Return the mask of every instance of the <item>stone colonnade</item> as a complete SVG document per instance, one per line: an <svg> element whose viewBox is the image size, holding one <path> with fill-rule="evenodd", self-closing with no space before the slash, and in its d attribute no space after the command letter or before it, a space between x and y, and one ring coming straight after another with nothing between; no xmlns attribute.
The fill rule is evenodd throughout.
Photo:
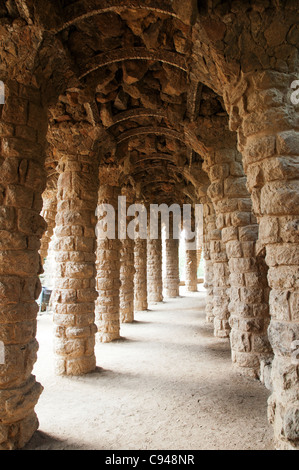
<svg viewBox="0 0 299 470"><path fill-rule="evenodd" d="M138 228L135 240L127 236L123 239L119 239L120 229L118 221L119 204L117 199L121 194L126 196L127 208L134 200L133 192L125 188L121 190L119 184L101 184L101 178L97 178L98 167L93 155L77 155L60 158L58 169L59 173L57 196L57 210L54 248L57 267L55 288L52 297L56 334L55 351L57 356L56 365L56 372L61 375L76 375L89 372L95 368L94 345L95 339L100 342L109 342L119 339L121 323L130 323L134 321L134 312L146 310L149 303L163 301L162 259L162 238L160 225L158 240L138 236ZM97 219L98 209L103 205L110 205L114 211L114 237L107 236L96 229L96 223L106 216L105 212ZM179 280L178 275L178 250L170 251L167 260L172 269L168 271L165 283L173 283L173 271L177 274L175 295L178 295ZM178 240L167 240L166 244L172 244L178 248ZM132 216L125 218L127 224L132 220Z"/></svg>
<svg viewBox="0 0 299 470"><path fill-rule="evenodd" d="M204 165L210 177L211 184L208 190L208 195L213 203L216 217L216 227L213 232L211 246L211 256L214 262L213 283L213 310L215 335L221 337L230 337L233 363L245 374L259 377L261 361L266 361L272 357L272 351L267 338L267 328L269 324L268 303L268 289L266 277L257 258L255 249L258 236L258 228L255 216L253 215L251 199L246 186L246 179L242 165L242 157L236 149L236 145L230 147L211 149Z"/></svg>
<svg viewBox="0 0 299 470"><path fill-rule="evenodd" d="M55 253L57 264L56 285L52 300L54 310L56 369L57 374L78 375L95 369L94 343L96 334L100 341L112 341L120 337L120 321L133 321L132 262L135 253L135 310L145 310L152 299L147 293L151 270L147 255L152 250L157 256L149 256L160 280L159 255L161 248L160 239L155 242L137 239L128 246L118 240L95 240L96 206L104 202L114 205L116 213L119 187L101 184L98 191L97 165L92 154L67 154L60 157L57 200L44 207L44 214L50 226L40 248L40 240L45 228L41 213L45 177L41 157L45 136L35 123L36 115L45 115L36 89L14 84L8 87L6 104L1 113L2 136L1 213L1 305L0 327L1 339L5 345L6 365L1 370L1 435L3 448L21 447L38 426L34 408L42 389L31 374L37 351L35 336L37 307L35 301L40 292L39 274L41 267L38 251L45 257L57 204ZM282 107L281 114L282 132L272 128L266 117L271 111L264 111L256 115L252 111L242 116L242 126L239 130L244 169L240 153L234 148L217 148L210 151L206 166L211 182L206 198L201 199L204 206L204 254L206 262L207 320L214 320L215 336L230 337L233 363L243 372L256 377L261 377L261 365L272 363L271 379L273 390L269 404L269 417L274 426L278 446L287 448L296 441L297 391L297 366L293 359L293 342L298 337L297 304L297 245L297 180L293 178L298 140L296 132L288 128L292 109L286 118ZM166 240L166 297L178 296L178 240ZM268 86L280 88L277 76L248 77L248 100L252 99L253 88L259 87L262 94ZM264 136L252 123L252 115L264 125ZM161 282L149 290L160 297ZM128 311L120 316L122 295ZM126 288L126 266L130 275L130 288ZM17 120L13 110L20 109ZM94 254L97 241L97 260ZM281 178L288 181L287 188ZM24 138L27 145L24 153Z"/></svg>
<svg viewBox="0 0 299 470"><path fill-rule="evenodd" d="M299 215L298 128L298 112L289 97L290 84L298 75L272 70L245 74L235 88L228 88L224 96L230 116L230 128L237 131L239 148L242 154L248 189L250 193L254 212L259 224L258 254L264 252L268 270L267 278L270 290L269 302L270 318L268 336L274 355L271 374L272 394L269 400L268 416L274 428L276 448L291 449L298 448L299 436L298 428L299 418L298 355L299 321L299 248L298 221ZM263 303L253 305L252 315L256 315L258 321L262 316L262 312L267 306ZM262 350L267 342L265 330L264 336L258 336L255 347ZM257 300L263 299L260 285L254 287Z"/></svg>

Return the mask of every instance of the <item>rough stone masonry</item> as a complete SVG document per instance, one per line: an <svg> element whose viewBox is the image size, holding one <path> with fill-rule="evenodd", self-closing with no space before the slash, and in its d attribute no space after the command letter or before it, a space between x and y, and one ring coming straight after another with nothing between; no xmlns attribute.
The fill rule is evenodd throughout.
<svg viewBox="0 0 299 470"><path fill-rule="evenodd" d="M134 321L134 311L148 309L148 303L179 294L178 241L171 236L166 242L166 275L163 279L161 237L154 241L137 238L128 242L96 238L96 208L101 201L115 206L118 194L129 194L131 203L154 204L203 204L204 221L202 245L187 254L187 286L192 291L196 289L196 253L204 252L207 321L213 322L215 337L230 339L233 366L241 373L264 382L272 390L268 405L268 417L273 426L276 449L299 449L299 369L296 345L299 339L299 106L297 101L299 25L298 3L293 0L226 1L204 0L112 0L2 0L0 6L0 81L2 93L0 103L0 341L4 348L5 363L0 365L0 449L22 448L39 427L35 407L43 388L32 374L38 348L36 337L37 300L41 290L40 278L51 247L56 261L55 285L51 298L55 328L55 361L57 374L73 376L89 373L97 367L94 350L96 340L106 342L121 338L121 323Z"/></svg>

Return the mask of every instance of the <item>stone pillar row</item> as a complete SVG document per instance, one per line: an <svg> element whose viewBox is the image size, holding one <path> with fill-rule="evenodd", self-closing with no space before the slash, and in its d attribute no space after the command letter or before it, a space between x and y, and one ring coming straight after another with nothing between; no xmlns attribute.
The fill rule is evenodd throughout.
<svg viewBox="0 0 299 470"><path fill-rule="evenodd" d="M260 378L260 370L262 361L266 361L273 355L267 337L267 328L269 323L268 308L268 290L266 278L257 260L255 248L258 235L258 228L256 220L252 212L252 204L246 185L241 155L235 148L235 141L231 146L214 148L205 163L205 167L212 182L207 192L214 205L216 216L216 228L212 236L212 258L214 262L214 280L213 284L214 304L214 327L216 336L230 337L232 356L232 360L241 373Z"/></svg>
<svg viewBox="0 0 299 470"><path fill-rule="evenodd" d="M148 289L147 268L150 273L149 291L151 301L162 301L162 256L161 237L157 240L149 240L136 237L135 241L128 237L120 240L118 234L118 197L121 193L118 185L101 183L98 190L97 164L94 155L65 155L60 158L58 170L60 175L58 180L56 230L56 241L53 248L56 253L57 270L55 287L52 298L56 328L56 372L61 375L77 375L91 372L95 367L94 345L95 339L101 342L110 342L120 338L120 322L129 323L134 321L134 311L145 311L148 307L147 287ZM96 229L98 209L107 203L114 213L113 226L114 232L113 237ZM133 198L124 190L122 194L128 196L127 205L132 204ZM153 248L147 260L147 244ZM106 220L107 211L99 216ZM175 258L176 267L178 271L178 258ZM96 259L94 255L96 247Z"/></svg>
<svg viewBox="0 0 299 470"><path fill-rule="evenodd" d="M297 74L289 74L273 70L245 74L235 89L228 89L225 98L230 115L231 129L238 132L239 149L242 155L254 212L257 216L259 224L259 233L258 248L259 252L265 251L270 291L269 303L271 320L268 330L268 335L274 354L271 377L273 390L269 402L269 418L274 427L276 447L282 449L299 449L299 377L298 354L299 330L299 240L298 224L299 216L299 182L298 159L299 140L298 123L298 108L290 101L291 82L298 79ZM257 329L261 316L263 293L257 277L252 277L252 270L248 268L247 289L242 292L244 304L248 301L249 283L253 286L251 293L253 308L251 312L251 324ZM263 350L266 336L257 338L254 347ZM251 252L248 261L252 258Z"/></svg>
<svg viewBox="0 0 299 470"><path fill-rule="evenodd" d="M94 350L96 332L101 340L110 340L119 338L120 242L112 240L99 241L95 259L96 243L95 231L96 223L96 210L99 200L111 203L116 195L115 190L103 184L98 198L98 169L95 156L92 152L71 152L59 153L57 200L51 199L45 207L43 214L48 224L48 231L45 235L46 224L41 214L43 207L42 195L46 186L44 161L47 127L47 114L42 105L39 89L19 84L15 81L5 83L5 105L0 106L1 151L0 159L0 341L4 348L4 364L0 363L0 449L13 449L23 447L39 426L34 409L43 388L31 373L37 356L36 323L38 308L36 301L41 291L39 276L42 270L40 253L44 259L52 232L57 204L56 225L56 240L53 246L57 263L55 287L52 295L55 329L55 368L59 375L79 375L93 371L96 365ZM141 302L139 307L146 308L146 265L142 269L143 283L136 277L136 300ZM123 249L123 278L130 272L132 282L132 257L133 243ZM136 253L141 264L146 258L146 241L136 242ZM130 292L130 311L123 314L123 321L132 320L132 292ZM123 282L123 299L127 302L125 282Z"/></svg>

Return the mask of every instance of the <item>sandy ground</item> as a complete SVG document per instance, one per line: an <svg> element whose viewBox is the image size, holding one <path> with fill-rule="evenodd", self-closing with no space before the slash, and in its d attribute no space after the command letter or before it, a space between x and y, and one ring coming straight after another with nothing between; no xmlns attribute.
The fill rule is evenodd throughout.
<svg viewBox="0 0 299 470"><path fill-rule="evenodd" d="M40 423L40 428L25 449L56 450L177 450L272 450L272 431L266 420L266 404L269 392L257 381L243 377L232 370L228 340L214 339L211 325L206 324L204 310L204 293L186 294L182 288L182 297L150 306L150 311L137 313L134 324L122 325L122 339L113 343L96 345L96 351L98 368L94 373L78 378L56 377L53 372L52 317L46 314L38 317L38 337L40 348L34 373L45 388L36 408Z"/></svg>

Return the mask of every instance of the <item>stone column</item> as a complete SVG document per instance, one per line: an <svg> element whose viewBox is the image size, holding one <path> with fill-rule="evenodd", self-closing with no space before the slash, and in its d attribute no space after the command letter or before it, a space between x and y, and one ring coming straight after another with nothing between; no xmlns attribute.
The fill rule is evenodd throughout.
<svg viewBox="0 0 299 470"><path fill-rule="evenodd" d="M259 378L261 361L269 359L272 355L271 348L267 339L267 328L269 323L268 308L268 289L256 258L255 248L258 226L252 211L252 204L246 185L241 156L237 149L232 146L225 148L217 148L209 154L208 170L211 181L211 185L208 192L214 204L217 217L216 222L217 228L221 233L221 242L225 249L229 264L229 308L231 332L230 337L233 363L241 373ZM235 139L232 143L236 147Z"/></svg>
<svg viewBox="0 0 299 470"><path fill-rule="evenodd" d="M298 110L291 101L290 95L292 91L290 85L294 79L298 79L297 75L278 72L273 70L244 75L237 88L227 90L226 99L230 113L231 128L238 131L239 148L243 155L244 169L247 176L247 182L253 204L253 209L259 221L259 249L266 249L266 262L269 267L268 280L270 288L270 307L271 321L268 330L269 339L274 352L272 367L272 380L273 392L269 401L269 419L273 423L277 449L299 449L299 405L298 382L299 378L298 355L299 327L299 240L298 231L299 209L299 182L298 159L299 138L298 125ZM264 347L259 340L253 347L258 348Z"/></svg>
<svg viewBox="0 0 299 470"><path fill-rule="evenodd" d="M222 240L222 235L220 229L215 228L209 235L210 241L210 248L211 258L213 265L213 306L214 328L214 336L221 338L228 338L230 333L229 316L230 318L229 305L229 272L228 261L225 246Z"/></svg>
<svg viewBox="0 0 299 470"><path fill-rule="evenodd" d="M49 246L52 237L54 232L55 225L55 221L57 210L57 191L51 191L49 190L44 192L43 197L43 209L41 214L47 224L47 229L43 235L41 241L40 255L42 264L44 264L45 259L47 258Z"/></svg>
<svg viewBox="0 0 299 470"><path fill-rule="evenodd" d="M134 276L135 272L134 261L134 239L131 239L127 234L126 238L121 240L120 263L120 280L121 284L120 291L120 319L122 323L132 323L134 320ZM127 207L133 203L133 189L124 187L126 188L122 188L122 196L126 196ZM126 224L131 221L132 217L126 217Z"/></svg>
<svg viewBox="0 0 299 470"><path fill-rule="evenodd" d="M204 233L203 255L205 262L205 278L204 287L206 290L206 318L207 322L212 323L214 322L213 305L213 262L211 258L210 241L210 237L216 225L216 217L213 205L206 195L201 201L203 205L204 225L203 229Z"/></svg>
<svg viewBox="0 0 299 470"><path fill-rule="evenodd" d="M118 217L118 197L120 194L120 188L116 184L113 186L104 182L110 181L109 172L105 178L100 176L100 186L98 198L98 205L104 204L108 204L114 209L115 217L115 238L104 237L98 238L97 245L97 284L98 298L96 304L96 324L98 329L97 338L98 341L108 343L120 338L120 257L121 243L118 237L118 229L117 225Z"/></svg>
<svg viewBox="0 0 299 470"><path fill-rule="evenodd" d="M185 277L186 281L185 282L187 292L197 292L197 263L196 234L193 239L189 237L191 237L191 233L186 233L185 238L185 244L193 242L196 245L190 250L186 244L185 253ZM194 211L192 212L191 230L194 231L195 229Z"/></svg>
<svg viewBox="0 0 299 470"><path fill-rule="evenodd" d="M95 240L95 235L97 196L97 166L94 155L65 155L61 157L58 167L59 174L57 198L56 239L54 246L55 256L57 267L54 292L52 294L52 302L54 314L54 322L56 326L55 345L55 356L56 374L61 375L79 375L91 372L95 369L96 363L94 351L96 328L94 322L94 309L97 296L95 285Z"/></svg>
<svg viewBox="0 0 299 470"><path fill-rule="evenodd" d="M229 296L228 292L229 284L229 277L228 262L224 245L221 240L221 230L217 229L216 224L216 217L215 208L209 194L206 198L203 198L205 227L205 253L206 275L205 286L207 290L206 317L208 322L213 322L214 326L214 336L221 338L225 338L229 337L230 330L229 321Z"/></svg>
<svg viewBox="0 0 299 470"><path fill-rule="evenodd" d="M148 306L147 291L147 241L148 240L136 237L135 241L134 250L134 259L135 267L134 284L135 288L134 293L134 311L142 311L147 310Z"/></svg>
<svg viewBox="0 0 299 470"><path fill-rule="evenodd" d="M36 340L36 319L38 307L35 301L39 296L41 289L39 278L41 267L39 251L41 237L46 227L40 213L42 209L42 195L46 182L43 158L47 125L47 115L41 104L40 93L34 88L19 84L15 81L5 83L5 105L0 105L1 152L0 157L0 309L0 335L1 349L4 353L0 362L0 449L9 450L24 447L38 427L38 422L34 409L43 387L37 382L32 370L37 357L38 344Z"/></svg>
<svg viewBox="0 0 299 470"><path fill-rule="evenodd" d="M172 216L169 219L169 237L165 239L166 267L166 275L164 287L166 297L170 298L174 298L179 296L179 285L180 281L179 274L179 239L173 238L173 225Z"/></svg>
<svg viewBox="0 0 299 470"><path fill-rule="evenodd" d="M147 249L147 279L148 301L150 303L163 302L163 291L162 268L162 247L161 226L161 222L159 217L158 224L158 239L151 239L150 234L150 229L148 234Z"/></svg>
<svg viewBox="0 0 299 470"><path fill-rule="evenodd" d="M196 239L196 249L197 267L197 273L201 262L203 250L203 248L204 238L203 240L204 232L200 237L198 232L197 230Z"/></svg>

